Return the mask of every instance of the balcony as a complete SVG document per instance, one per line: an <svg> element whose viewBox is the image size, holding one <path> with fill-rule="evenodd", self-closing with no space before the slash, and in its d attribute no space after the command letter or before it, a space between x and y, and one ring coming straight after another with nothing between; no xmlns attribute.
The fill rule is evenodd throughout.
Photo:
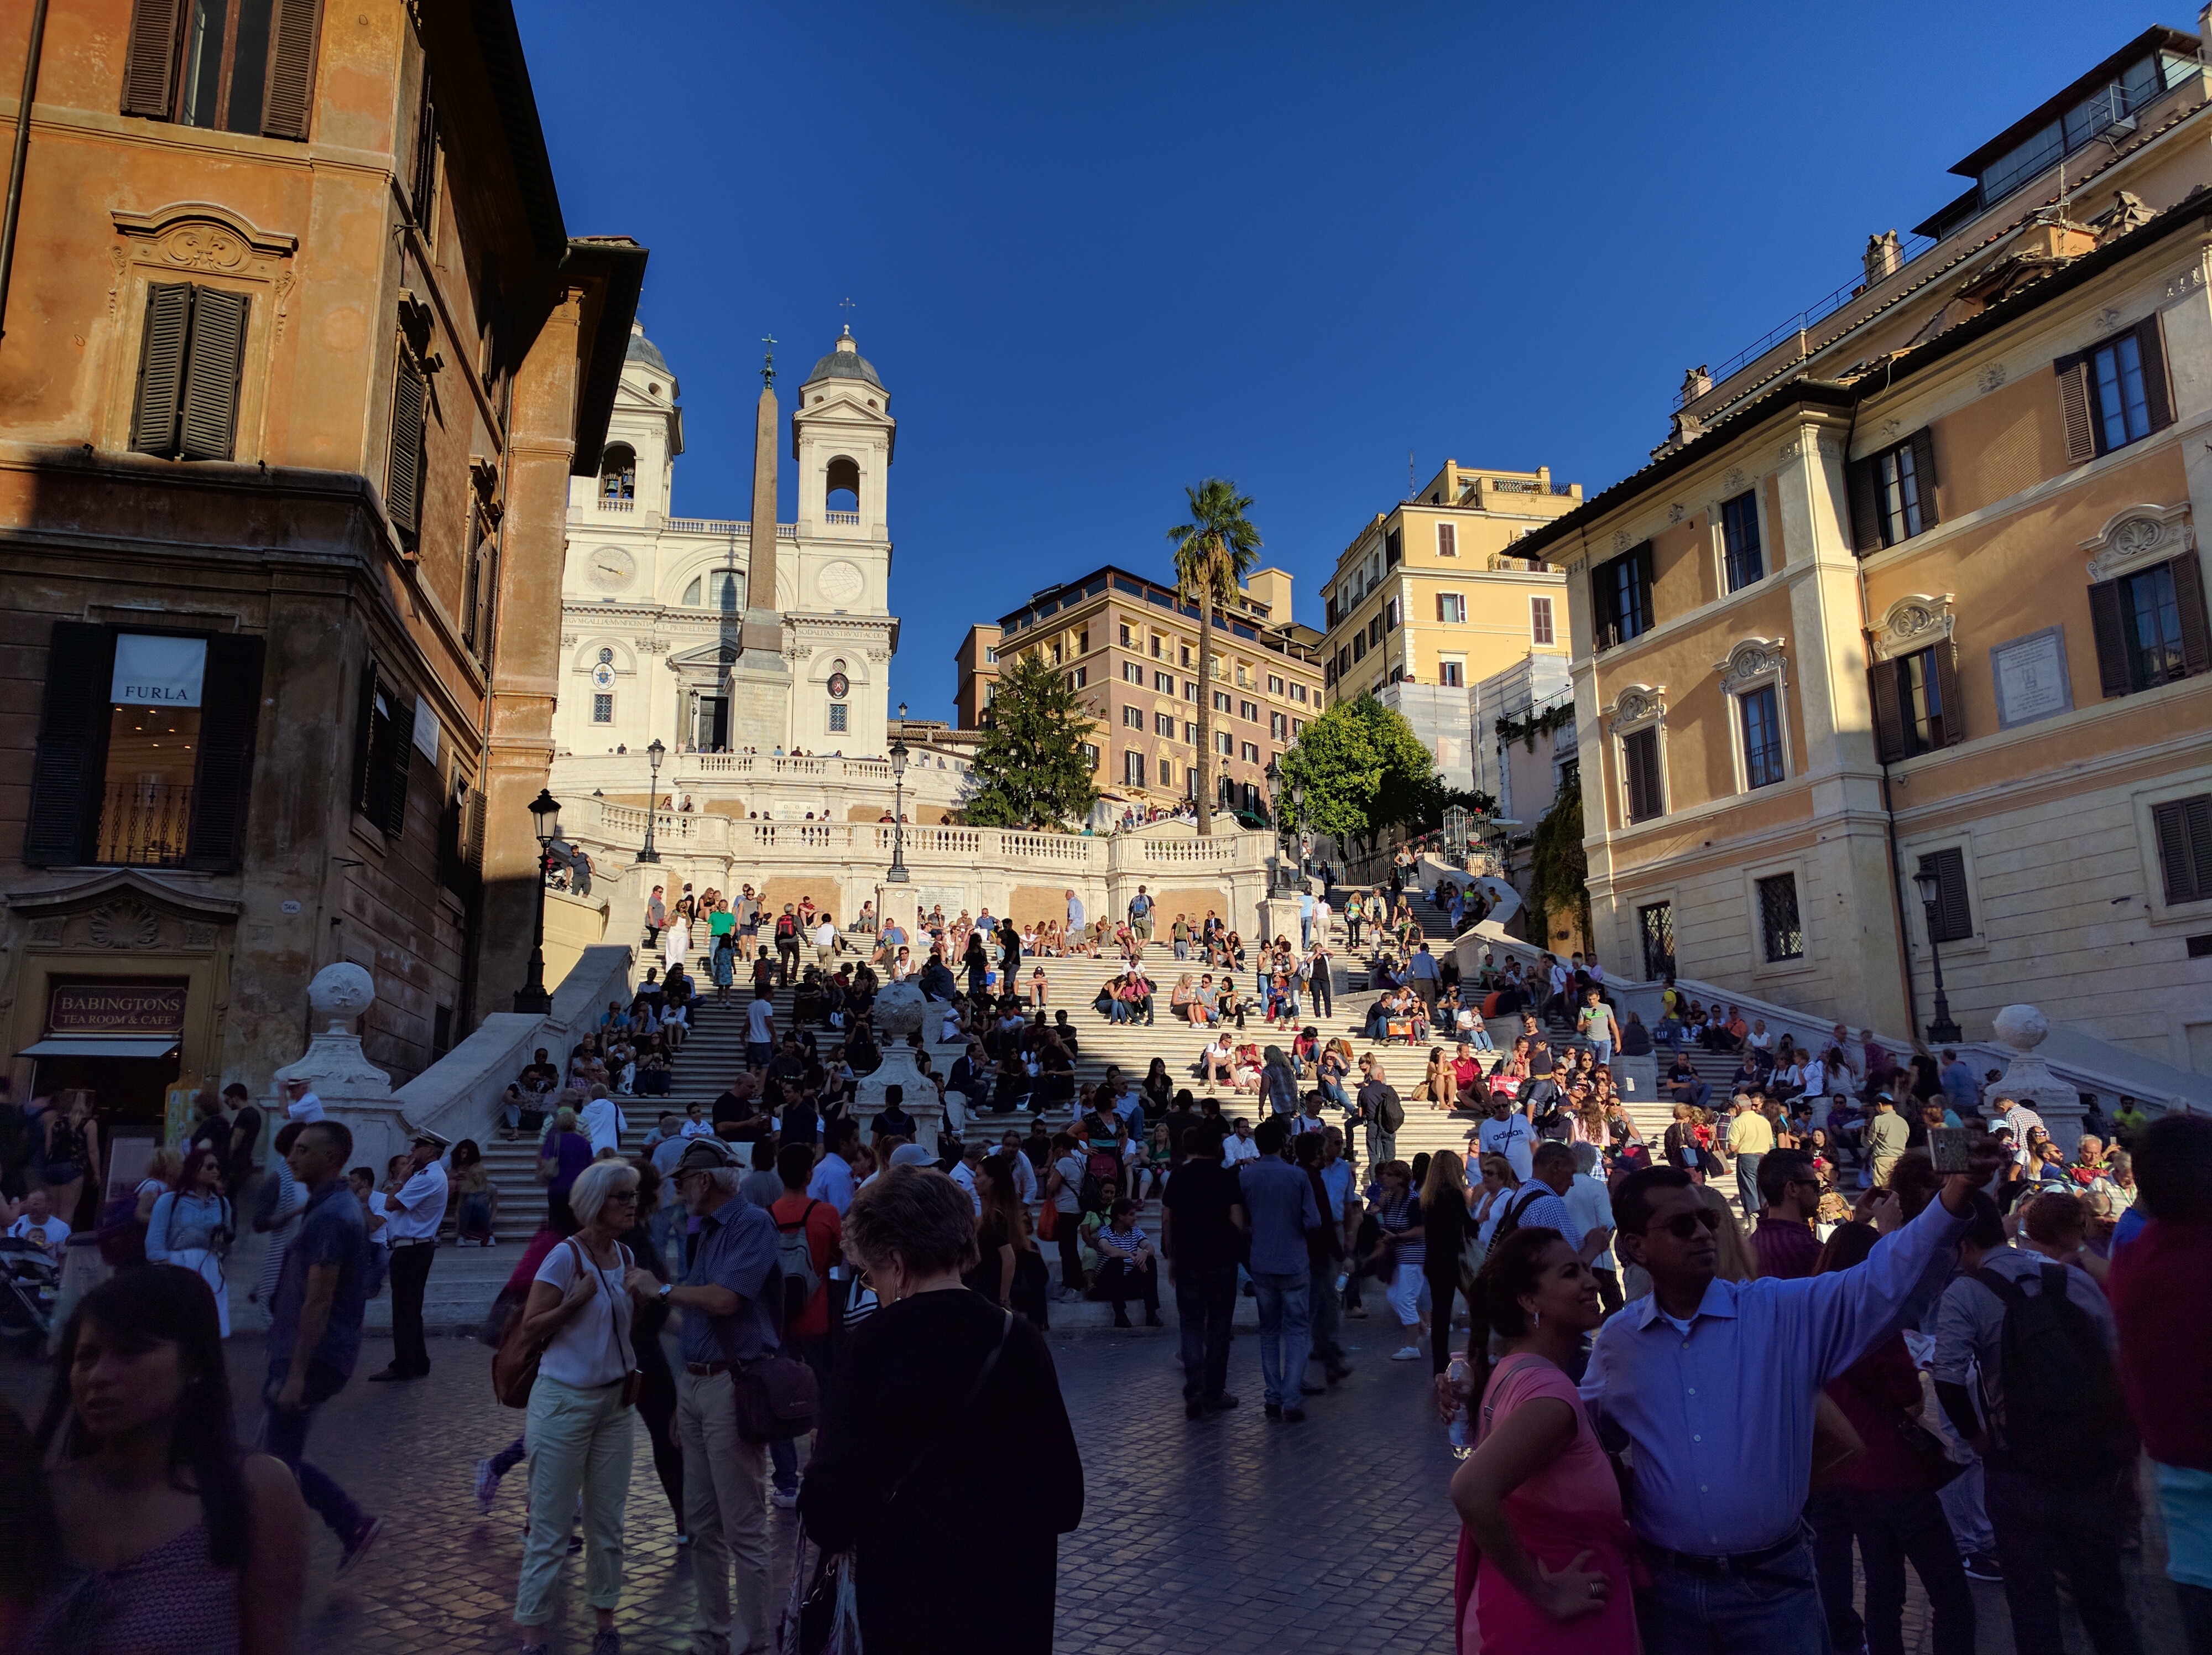
<svg viewBox="0 0 2212 1655"><path fill-rule="evenodd" d="M110 784L103 794L94 861L106 866L174 867L183 861L190 824L192 789L191 785L132 782Z"/></svg>
<svg viewBox="0 0 2212 1655"><path fill-rule="evenodd" d="M636 508L635 499L612 497L602 496L597 498L597 509L603 513L633 513Z"/></svg>
<svg viewBox="0 0 2212 1655"><path fill-rule="evenodd" d="M824 514L826 524L835 526L859 526L861 520L860 513L834 510L827 510Z"/></svg>

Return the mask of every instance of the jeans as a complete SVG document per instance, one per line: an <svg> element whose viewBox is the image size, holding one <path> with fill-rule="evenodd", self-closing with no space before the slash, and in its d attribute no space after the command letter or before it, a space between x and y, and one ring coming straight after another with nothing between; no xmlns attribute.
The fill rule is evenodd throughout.
<svg viewBox="0 0 2212 1655"><path fill-rule="evenodd" d="M1344 1303L1334 1285L1341 1267L1340 1261L1327 1260L1310 1266L1309 1304L1310 1313L1310 1358L1321 1361L1326 1370L1334 1372L1346 1367L1346 1353L1340 1342Z"/></svg>
<svg viewBox="0 0 2212 1655"><path fill-rule="evenodd" d="M586 1600L595 1609L617 1608L622 1597L623 1517L631 1471L634 1439L630 1409L623 1403L622 1380L588 1389L569 1385L540 1373L531 1390L525 1436L530 1452L530 1524L517 1589L514 1619L518 1626L541 1626L550 1621L575 1501L582 1494Z"/></svg>
<svg viewBox="0 0 2212 1655"><path fill-rule="evenodd" d="M1287 1408L1301 1407L1303 1377L1310 1344L1309 1275L1304 1271L1285 1273L1251 1272L1259 1314L1265 1401Z"/></svg>
<svg viewBox="0 0 2212 1655"><path fill-rule="evenodd" d="M1212 1399L1224 1394L1235 1303L1238 1266L1230 1263L1200 1268L1178 1267L1176 1275L1182 1362L1185 1373L1183 1392L1186 1399Z"/></svg>
<svg viewBox="0 0 2212 1655"><path fill-rule="evenodd" d="M1497 1049L1486 1027L1479 1021L1468 1033L1474 1050L1486 1053L1495 1052Z"/></svg>
<svg viewBox="0 0 2212 1655"><path fill-rule="evenodd" d="M1755 1218L1764 1209L1758 1186L1759 1170L1764 1158L1763 1153L1746 1153L1736 1156L1735 1170L1742 1209L1747 1220Z"/></svg>
<svg viewBox="0 0 2212 1655"><path fill-rule="evenodd" d="M1333 1016L1333 992L1327 971L1317 970L1310 979L1310 990L1316 1015L1326 1018Z"/></svg>
<svg viewBox="0 0 2212 1655"><path fill-rule="evenodd" d="M690 1564L696 1597L692 1632L702 1641L720 1639L733 1652L769 1647L772 1628L769 1582L771 1553L766 1501L767 1446L744 1441L738 1433L731 1375L694 1376L686 1369L678 1370L678 1429L684 1461L685 1527L692 1537ZM733 1618L730 1579L733 1553L737 1569L737 1598Z"/></svg>
<svg viewBox="0 0 2212 1655"><path fill-rule="evenodd" d="M1610 1066L1613 1047L1611 1039L1594 1039L1590 1042L1595 1064L1601 1066Z"/></svg>
<svg viewBox="0 0 2212 1655"><path fill-rule="evenodd" d="M2045 1482L1992 1463L1985 1469L1985 1493L2018 1655L2062 1655L2057 1577L2064 1573L2096 1655L2136 1655L2141 1646L2128 1607L2120 1567L2120 1542L2125 1525L2118 1476L2136 1474L2131 1463L2124 1472L2085 1483Z"/></svg>
<svg viewBox="0 0 2212 1655"><path fill-rule="evenodd" d="M1370 1169L1388 1161L1395 1159L1395 1134L1383 1129L1377 1123L1371 1123L1365 1128L1365 1144Z"/></svg>
<svg viewBox="0 0 2212 1655"><path fill-rule="evenodd" d="M305 1443L315 1409L343 1389L348 1378L326 1364L309 1362L301 1402L297 1409L279 1408L275 1400L289 1373L289 1358L277 1357L271 1360L264 1396L268 1410L264 1444L267 1451L292 1469L299 1482L303 1500L343 1542L349 1542L368 1521L365 1512L326 1474L303 1458Z"/></svg>
<svg viewBox="0 0 2212 1655"><path fill-rule="evenodd" d="M1662 1556L1651 1559L1650 1584L1636 1589L1636 1608L1644 1655L1829 1655L1809 1542L1801 1540L1793 1549L1753 1571L1711 1576L1685 1569Z"/></svg>
<svg viewBox="0 0 2212 1655"><path fill-rule="evenodd" d="M1976 1607L1940 1503L1932 1492L1877 1493L1845 1488L1844 1500L1859 1546L1866 1580L1864 1627L1869 1655L1903 1655L1902 1621L1905 1600L1905 1566L1909 1559L1929 1600L1934 1619L1931 1655L1974 1655Z"/></svg>

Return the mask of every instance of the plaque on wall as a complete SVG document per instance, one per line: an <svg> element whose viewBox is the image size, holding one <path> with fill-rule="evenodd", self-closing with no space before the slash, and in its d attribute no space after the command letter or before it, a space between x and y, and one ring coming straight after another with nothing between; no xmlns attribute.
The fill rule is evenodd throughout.
<svg viewBox="0 0 2212 1655"><path fill-rule="evenodd" d="M2073 709L2063 627L2054 626L1997 644L1990 650L2000 729L2007 729Z"/></svg>
<svg viewBox="0 0 2212 1655"><path fill-rule="evenodd" d="M148 1036L176 1034L182 1030L190 989L185 983L123 981L54 983L50 992L47 1031L52 1036Z"/></svg>

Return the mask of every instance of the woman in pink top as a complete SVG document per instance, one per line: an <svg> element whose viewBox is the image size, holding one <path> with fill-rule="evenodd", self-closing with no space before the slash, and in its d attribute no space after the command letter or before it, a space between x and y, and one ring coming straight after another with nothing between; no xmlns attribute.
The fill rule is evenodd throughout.
<svg viewBox="0 0 2212 1655"><path fill-rule="evenodd" d="M1475 1451L1455 1476L1450 1494L1463 1522L1456 1592L1460 1655L1515 1655L1540 1648L1548 1655L1632 1655L1638 1649L1632 1588L1632 1545L1615 1479L1565 1368L1584 1337L1602 1319L1597 1279L1557 1229L1535 1226L1517 1230L1488 1252L1474 1298L1507 1345L1486 1387L1476 1426Z"/></svg>

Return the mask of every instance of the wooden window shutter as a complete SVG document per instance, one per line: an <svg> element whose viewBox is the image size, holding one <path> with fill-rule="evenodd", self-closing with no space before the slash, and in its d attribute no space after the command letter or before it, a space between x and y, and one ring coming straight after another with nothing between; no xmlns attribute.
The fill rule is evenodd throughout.
<svg viewBox="0 0 2212 1655"><path fill-rule="evenodd" d="M2173 422L2172 405L2164 356L2161 323L2155 312L2138 325L2136 330L2149 424L2152 432L2162 429Z"/></svg>
<svg viewBox="0 0 2212 1655"><path fill-rule="evenodd" d="M428 240L432 225L436 172L437 132L436 112L426 76L418 122L409 204L414 221Z"/></svg>
<svg viewBox="0 0 2212 1655"><path fill-rule="evenodd" d="M187 283L154 283L149 286L131 440L131 450L172 458L176 453L178 417L181 403L194 289Z"/></svg>
<svg viewBox="0 0 2212 1655"><path fill-rule="evenodd" d="M2153 806L2154 826L2160 860L2166 902L2170 905L2212 899L2212 795L2198 795L2186 799L2160 803Z"/></svg>
<svg viewBox="0 0 2212 1655"><path fill-rule="evenodd" d="M1875 459L1871 458L1850 464L1846 470L1847 494L1854 550L1862 556L1881 549L1883 544L1881 530Z"/></svg>
<svg viewBox="0 0 2212 1655"><path fill-rule="evenodd" d="M2208 624L2207 605L2199 555L2193 551L2172 561L2169 566L2176 595L2185 668L2191 676L2212 672L2212 624Z"/></svg>
<svg viewBox="0 0 2212 1655"><path fill-rule="evenodd" d="M483 870L484 854L485 794L480 790L471 790L466 810L465 854L466 864L471 873L480 879Z"/></svg>
<svg viewBox="0 0 2212 1655"><path fill-rule="evenodd" d="M1869 676L1873 729L1878 759L1883 763L1894 763L1907 756L1904 730L1899 666L1895 661L1877 661L1870 667Z"/></svg>
<svg viewBox="0 0 2212 1655"><path fill-rule="evenodd" d="M1913 433L1907 441L1913 459L1922 531L1936 526L1941 520L1937 507L1937 481L1931 429L1924 427Z"/></svg>
<svg viewBox="0 0 2212 1655"><path fill-rule="evenodd" d="M2057 359L2055 364L2069 464L2082 465L2095 458L2097 451L2090 409L2087 356L2078 354Z"/></svg>
<svg viewBox="0 0 2212 1655"><path fill-rule="evenodd" d="M1950 641L1940 642L1929 649L1930 668L1936 678L1943 722L1945 746L1959 745L1965 738L1963 710L1956 666L1956 648Z"/></svg>
<svg viewBox="0 0 2212 1655"><path fill-rule="evenodd" d="M1592 566L1589 576L1593 624L1593 642L1595 649L1602 650L1614 643L1617 619L1612 581L1613 566L1603 563Z"/></svg>
<svg viewBox="0 0 2212 1655"><path fill-rule="evenodd" d="M309 136L321 14L321 0L276 0L276 15L273 21L268 92L264 114L263 136L305 141Z"/></svg>
<svg viewBox="0 0 2212 1655"><path fill-rule="evenodd" d="M354 809L376 820L379 815L371 794L376 779L377 702L380 679L373 661L364 665L357 714L353 793Z"/></svg>
<svg viewBox="0 0 2212 1655"><path fill-rule="evenodd" d="M2094 582L2087 588L2093 636L2097 657L2101 694L2106 697L2126 695L2132 688L2118 581Z"/></svg>
<svg viewBox="0 0 2212 1655"><path fill-rule="evenodd" d="M126 52L119 113L160 120L173 120L184 0L134 0Z"/></svg>
<svg viewBox="0 0 2212 1655"><path fill-rule="evenodd" d="M242 861L251 774L261 703L264 642L260 637L234 635L209 638L203 695L199 753L184 867L219 871L236 867Z"/></svg>
<svg viewBox="0 0 2212 1655"><path fill-rule="evenodd" d="M413 735L417 704L416 698L387 691L391 708L388 741L384 758L383 809L380 824L391 841L403 837L406 824L410 757L414 748Z"/></svg>
<svg viewBox="0 0 2212 1655"><path fill-rule="evenodd" d="M100 812L108 728L114 645L112 630L96 624L55 622L50 638L44 699L22 851L23 862L33 867L67 866L88 861Z"/></svg>
<svg viewBox="0 0 2212 1655"><path fill-rule="evenodd" d="M178 453L185 460L233 458L249 302L246 295L202 287L192 293L191 324L185 362L179 425Z"/></svg>
<svg viewBox="0 0 2212 1655"><path fill-rule="evenodd" d="M1631 554L1635 558L1638 614L1641 629L1648 631L1657 624L1654 598L1655 577L1654 545L1646 540Z"/></svg>
<svg viewBox="0 0 2212 1655"><path fill-rule="evenodd" d="M392 521L410 544L420 532L427 389L426 379L403 342L397 356L386 501Z"/></svg>
<svg viewBox="0 0 2212 1655"><path fill-rule="evenodd" d="M1938 881L1938 895L1936 908L1934 940L1940 942L1955 942L1971 940L1973 931L1964 869L1963 849L1950 847L1920 857L1920 871L1935 873Z"/></svg>

